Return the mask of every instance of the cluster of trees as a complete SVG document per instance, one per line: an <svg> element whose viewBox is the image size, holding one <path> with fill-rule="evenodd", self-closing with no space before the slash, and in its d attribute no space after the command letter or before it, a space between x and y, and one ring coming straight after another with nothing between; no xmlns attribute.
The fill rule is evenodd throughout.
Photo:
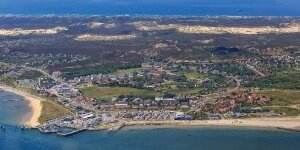
<svg viewBox="0 0 300 150"><path fill-rule="evenodd" d="M214 69L227 72L228 73L235 75L243 76L244 75L254 75L254 72L249 69L245 67L235 66L237 65L231 64L219 64L215 66L214 65Z"/></svg>

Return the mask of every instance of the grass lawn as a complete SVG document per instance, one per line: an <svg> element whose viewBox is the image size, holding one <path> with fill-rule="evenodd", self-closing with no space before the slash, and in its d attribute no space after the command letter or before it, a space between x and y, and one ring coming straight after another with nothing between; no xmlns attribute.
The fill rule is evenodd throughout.
<svg viewBox="0 0 300 150"><path fill-rule="evenodd" d="M175 74L181 75L185 75L187 78L191 79L194 78L199 79L209 77L209 74L199 72L195 71L181 71Z"/></svg>
<svg viewBox="0 0 300 150"><path fill-rule="evenodd" d="M160 91L165 91L173 93L177 95L179 94L183 94L192 95L199 94L199 90L200 91L204 89L199 87L193 88L185 88L187 89L183 88L183 89L176 88L176 86L181 85L183 85L187 83L185 82L180 82L170 81L166 81L168 82L164 82L159 88Z"/></svg>
<svg viewBox="0 0 300 150"><path fill-rule="evenodd" d="M39 118L39 123L44 123L49 120L62 116L67 115L71 115L71 112L70 112L64 108L64 107L54 103L55 102L46 101L46 100L41 102L42 106L42 110L41 115Z"/></svg>
<svg viewBox="0 0 300 150"><path fill-rule="evenodd" d="M80 91L86 96L94 98L107 98L116 97L120 95L127 95L144 96L160 96L161 94L161 93L156 91L150 90L139 89L135 88L125 87L103 87L91 86L93 87L82 88Z"/></svg>

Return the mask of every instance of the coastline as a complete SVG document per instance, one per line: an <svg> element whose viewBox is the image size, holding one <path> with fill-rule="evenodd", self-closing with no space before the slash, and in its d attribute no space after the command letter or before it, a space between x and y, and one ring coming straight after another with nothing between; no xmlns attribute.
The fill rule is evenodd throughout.
<svg viewBox="0 0 300 150"><path fill-rule="evenodd" d="M240 119L234 119L212 120L204 120L182 121L132 121L126 122L124 126L125 130L128 129L146 129L167 128L188 128L207 127L220 127L241 128L249 128L275 130L283 130L287 131L300 132L300 117L298 116L296 117L286 117L278 118L280 117L268 118L262 118Z"/></svg>
<svg viewBox="0 0 300 150"><path fill-rule="evenodd" d="M22 97L27 101L29 102L29 106L31 109L31 113L29 118L25 118L25 120L20 122L22 123L20 124L24 124L25 126L33 128L34 127L38 126L39 124L38 120L41 114L42 108L41 101L43 101L43 99L39 97L23 91L1 84L0 85L0 89L4 90L5 91L13 93Z"/></svg>
<svg viewBox="0 0 300 150"><path fill-rule="evenodd" d="M208 120L203 120L181 121L177 120L163 121L128 121L124 122L124 126L116 129L116 131L123 127L131 129L144 129L151 128L149 129L162 128L174 128L207 127L227 127L236 128L234 127L243 128L248 128L271 129L276 129L290 131L295 131L300 132L300 116L296 116L294 117L283 117L261 118L237 119ZM2 84L0 84L0 89L3 89L4 91L11 92L22 97L29 102L29 106L32 111L30 118L27 118L23 121L21 123L29 127L37 127L39 124L38 120L41 114L42 108L41 101L45 100L40 97L31 94ZM110 127L106 128L105 127L98 130L115 130Z"/></svg>

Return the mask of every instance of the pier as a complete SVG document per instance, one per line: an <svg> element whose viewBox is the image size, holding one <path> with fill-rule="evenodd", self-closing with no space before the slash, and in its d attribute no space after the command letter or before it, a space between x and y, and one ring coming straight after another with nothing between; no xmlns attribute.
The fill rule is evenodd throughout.
<svg viewBox="0 0 300 150"><path fill-rule="evenodd" d="M60 136L65 136L65 137L73 135L81 132L87 130L85 129L78 129L76 130L75 130L71 132L65 133L57 132L56 134Z"/></svg>
<svg viewBox="0 0 300 150"><path fill-rule="evenodd" d="M112 128L112 131L115 132L119 131L121 129L125 126L125 123L123 122L116 125L116 126Z"/></svg>

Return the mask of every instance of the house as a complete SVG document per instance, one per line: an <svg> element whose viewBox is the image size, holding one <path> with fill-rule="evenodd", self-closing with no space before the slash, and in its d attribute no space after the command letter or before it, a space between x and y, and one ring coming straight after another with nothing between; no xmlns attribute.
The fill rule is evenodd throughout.
<svg viewBox="0 0 300 150"><path fill-rule="evenodd" d="M125 109L130 107L127 102L120 101L122 102L116 102L115 104L115 108L120 109Z"/></svg>
<svg viewBox="0 0 300 150"><path fill-rule="evenodd" d="M221 120L221 115L218 113L208 113L207 116L209 119L210 120Z"/></svg>

